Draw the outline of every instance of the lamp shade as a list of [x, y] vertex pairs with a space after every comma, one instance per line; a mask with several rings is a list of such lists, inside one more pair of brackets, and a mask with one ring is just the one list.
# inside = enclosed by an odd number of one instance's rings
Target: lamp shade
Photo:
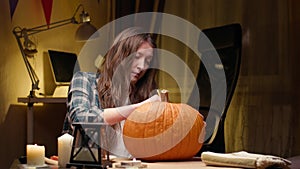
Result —
[[[89, 23], [91, 22], [85, 22], [81, 24], [78, 28], [76, 32], [76, 33], [75, 37], [76, 41], [85, 41], [89, 39], [95, 32], [97, 32], [97, 30], [94, 26]], [[95, 38], [99, 36], [98, 34], [98, 32], [96, 36], [95, 34], [92, 38]]]

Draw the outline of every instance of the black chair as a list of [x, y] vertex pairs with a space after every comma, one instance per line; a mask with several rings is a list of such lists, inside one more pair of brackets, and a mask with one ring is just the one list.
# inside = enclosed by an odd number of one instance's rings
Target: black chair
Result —
[[[236, 87], [240, 69], [242, 40], [242, 30], [240, 24], [233, 24], [227, 25], [203, 30], [199, 37], [198, 49], [201, 54], [201, 62], [199, 71], [196, 79], [197, 85], [196, 84], [192, 92], [199, 92], [200, 101], [200, 104], [194, 101], [199, 101], [191, 96], [188, 102], [191, 106], [199, 110], [199, 111], [204, 117], [208, 127], [206, 131], [207, 135], [204, 143], [200, 151], [197, 155], [199, 155], [204, 151], [209, 151], [223, 153], [225, 152], [224, 129], [224, 123], [229, 106]], [[216, 94], [212, 94], [212, 84], [217, 84], [213, 86]], [[224, 94], [224, 98], [223, 104], [219, 97]], [[211, 43], [206, 43], [208, 38]], [[210, 59], [214, 57], [220, 59]]]

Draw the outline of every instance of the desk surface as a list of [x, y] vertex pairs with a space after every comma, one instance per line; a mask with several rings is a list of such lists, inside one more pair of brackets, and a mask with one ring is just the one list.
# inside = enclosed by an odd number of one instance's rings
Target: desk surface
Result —
[[[224, 167], [207, 166], [199, 159], [201, 158], [199, 158], [192, 161], [173, 162], [162, 162], [144, 163], [144, 162], [142, 163], [147, 165], [147, 168], [144, 169], [222, 169], [238, 169], [240, 168]], [[296, 156], [298, 157], [292, 157], [287, 159], [292, 161], [292, 166], [291, 164], [290, 169], [299, 169], [300, 163], [300, 156]], [[14, 160], [10, 168], [11, 169], [17, 169], [21, 168], [19, 166], [20, 164], [18, 160], [16, 160], [18, 159]]]
[[18, 97], [18, 102], [25, 103], [66, 103], [67, 99], [66, 97], [32, 97], [34, 98], [28, 97]]
[[[147, 167], [141, 169], [221, 169], [219, 168], [226, 169], [240, 169], [242, 168], [232, 167], [222, 167], [212, 166], [208, 166], [203, 162], [202, 162], [200, 157], [194, 157], [193, 159], [186, 161], [181, 161], [163, 162], [141, 162], [146, 165], [147, 165]], [[120, 165], [120, 161], [122, 161], [122, 159], [118, 160], [115, 160], [115, 162], [112, 166], [116, 166]], [[111, 169], [120, 169], [118, 168], [108, 168]]]
[[147, 163], [147, 168], [145, 169], [221, 169], [219, 168], [226, 169], [238, 169], [240, 168], [226, 167], [220, 167], [210, 166], [206, 166], [202, 161], [198, 160], [199, 161], [192, 161], [174, 162], [163, 162], [145, 163], [146, 165]]
[[[142, 163], [147, 165], [148, 166], [144, 169], [221, 169], [219, 168], [226, 169], [241, 169], [239, 168], [228, 167], [224, 167], [206, 166], [202, 161], [198, 160], [194, 160], [196, 161], [191, 161], [173, 162], [162, 162], [144, 163], [144, 162]], [[19, 169], [23, 167], [20, 167], [20, 164], [18, 160], [14, 160], [14, 161], [11, 166], [10, 169]], [[50, 164], [48, 167], [48, 169], [57, 169], [57, 166], [53, 166], [53, 168]], [[118, 169], [116, 168], [108, 168], [111, 169]]]

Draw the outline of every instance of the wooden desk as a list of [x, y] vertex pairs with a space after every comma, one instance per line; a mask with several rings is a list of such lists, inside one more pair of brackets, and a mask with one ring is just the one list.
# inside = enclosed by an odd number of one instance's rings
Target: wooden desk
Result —
[[[206, 166], [200, 159], [195, 161], [190, 161], [172, 162], [162, 162], [144, 163], [144, 162], [142, 163], [147, 165], [147, 167], [143, 169], [240, 169], [242, 168], [230, 167], [222, 167], [210, 166]], [[19, 161], [16, 158], [12, 164], [10, 168], [11, 169], [21, 169]], [[49, 165], [47, 169], [58, 169], [58, 168], [57, 166], [53, 166]], [[119, 169], [117, 168], [106, 168], [109, 169]], [[62, 168], [60, 166], [59, 169], [64, 169], [66, 168]], [[124, 169], [123, 167], [122, 169]]]
[[[142, 163], [147, 165], [148, 166], [144, 169], [221, 169], [219, 168], [226, 169], [240, 169], [242, 168], [234, 167], [224, 167], [210, 166], [206, 166], [204, 162], [202, 162], [200, 157], [195, 157], [191, 160], [190, 161], [186, 161], [162, 162], [142, 162]], [[118, 169], [120, 168], [116, 168], [112, 167], [114, 168], [107, 168], [110, 169]], [[113, 165], [115, 165], [114, 163]]]
[[[171, 162], [151, 162], [153, 163], [148, 162], [144, 162], [142, 163], [147, 165], [147, 168], [144, 169], [239, 169], [241, 168], [233, 167], [225, 167], [211, 166], [207, 166], [201, 161], [200, 157], [194, 157], [193, 160], [189, 161]], [[292, 163], [292, 165], [288, 167], [291, 169], [299, 169], [300, 167], [300, 156], [297, 156], [288, 158]], [[12, 164], [10, 168], [11, 169], [21, 169], [17, 166], [21, 165], [18, 159], [15, 159]], [[52, 167], [50, 164], [49, 169], [57, 169], [56, 165]], [[118, 169], [116, 168], [107, 168], [110, 169]]]
[[[207, 166], [201, 161], [199, 157], [197, 157], [197, 159], [191, 161], [173, 162], [162, 162], [144, 163], [143, 161], [143, 164], [147, 164], [147, 168], [144, 169], [239, 169], [241, 168], [226, 167], [208, 166]], [[290, 169], [299, 169], [300, 165], [300, 156], [296, 156], [298, 157], [291, 157], [287, 159], [291, 161], [292, 161], [292, 165], [288, 167], [290, 167]], [[19, 164], [20, 166], [20, 163], [18, 159], [15, 159], [12, 164], [10, 168], [11, 169], [20, 169]], [[52, 169], [57, 169], [56, 165], [52, 167], [50, 166], [49, 165], [49, 169], [54, 168]], [[111, 169], [113, 168], [109, 168], [107, 169]], [[63, 168], [58, 168], [61, 169]]]
[[226, 169], [240, 169], [242, 168], [232, 167], [223, 167], [211, 166], [207, 166], [201, 161], [186, 161], [184, 162], [161, 162], [149, 163], [145, 163], [147, 164], [147, 168], [145, 169], [221, 169], [219, 168]]
[[18, 100], [18, 102], [22, 103], [26, 103], [27, 105], [27, 143], [32, 144], [33, 142], [34, 133], [33, 132], [34, 118], [33, 114], [34, 108], [34, 104], [37, 103], [66, 103], [67, 99], [66, 97], [29, 97], [19, 97]]

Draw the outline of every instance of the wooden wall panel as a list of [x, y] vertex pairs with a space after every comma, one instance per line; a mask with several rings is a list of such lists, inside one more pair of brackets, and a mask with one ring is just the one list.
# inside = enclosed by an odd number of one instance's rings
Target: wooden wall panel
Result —
[[[225, 129], [226, 151], [230, 152], [242, 150], [253, 152], [278, 155], [285, 157], [296, 155], [300, 153], [299, 145], [296, 144], [300, 142], [299, 117], [298, 113], [300, 109], [299, 102], [300, 93], [298, 89], [300, 85], [299, 74], [299, 47], [298, 43], [300, 26], [299, 27], [300, 13], [295, 9], [299, 9], [299, 1], [266, 0], [262, 1], [258, 0], [248, 1], [231, 0], [227, 1], [217, 0], [208, 1], [200, 0], [192, 0], [187, 3], [177, 0], [166, 0], [165, 12], [173, 14], [188, 20], [202, 29], [228, 24], [236, 22], [241, 23], [243, 31], [243, 42], [241, 72], [235, 95], [230, 106], [225, 124]], [[171, 48], [179, 48], [176, 44], [172, 44]], [[181, 57], [190, 59], [189, 54]]]

